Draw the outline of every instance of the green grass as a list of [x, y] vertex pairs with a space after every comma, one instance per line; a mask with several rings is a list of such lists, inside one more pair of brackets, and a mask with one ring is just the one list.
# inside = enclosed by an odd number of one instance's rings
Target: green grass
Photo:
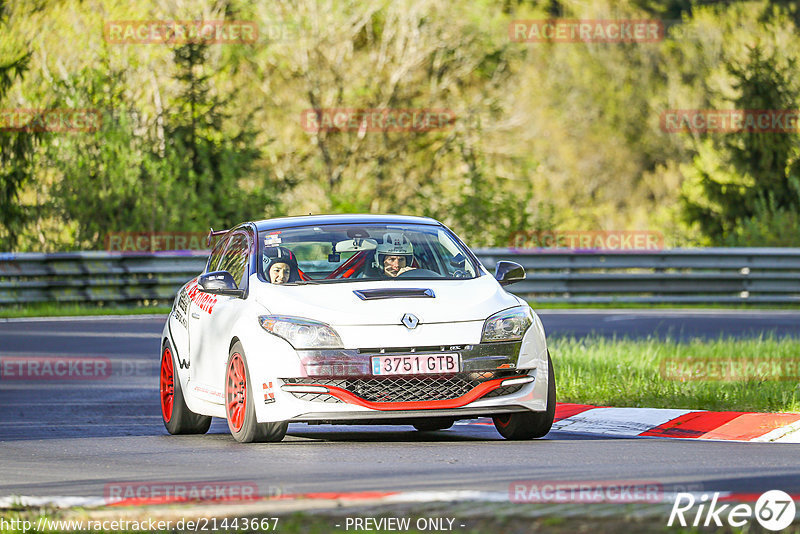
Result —
[[117, 304], [98, 305], [94, 304], [62, 303], [47, 302], [18, 306], [0, 307], [0, 318], [41, 317], [72, 316], [115, 315], [160, 314], [168, 314], [171, 308], [167, 305], [151, 305], [125, 306]]
[[[0, 306], [0, 318], [43, 317], [109, 315], [164, 314], [169, 313], [170, 305], [142, 305], [126, 306], [118, 304], [108, 303], [103, 305], [97, 304], [73, 303], [58, 303], [48, 302], [24, 305]], [[535, 309], [687, 309], [718, 309], [722, 310], [771, 309], [777, 309], [800, 310], [800, 304], [774, 305], [744, 304], [656, 304], [618, 303], [581, 304], [565, 303], [538, 303], [532, 300], [529, 304]]]
[[[698, 339], [683, 343], [670, 340], [647, 339], [643, 340], [613, 339], [592, 336], [585, 338], [568, 338], [550, 337], [549, 342], [556, 375], [559, 401], [620, 407], [678, 408], [724, 411], [800, 412], [800, 381], [792, 374], [785, 374], [785, 369], [797, 369], [800, 358], [800, 340], [769, 337], [741, 339], [728, 338], [709, 341]], [[744, 372], [748, 379], [732, 381], [708, 379], [708, 375], [679, 373], [669, 374], [669, 368], [690, 358], [696, 363], [690, 368], [704, 370], [719, 368], [706, 365], [732, 364], [742, 370], [742, 363], [767, 360], [781, 364], [783, 374], [772, 372]]]

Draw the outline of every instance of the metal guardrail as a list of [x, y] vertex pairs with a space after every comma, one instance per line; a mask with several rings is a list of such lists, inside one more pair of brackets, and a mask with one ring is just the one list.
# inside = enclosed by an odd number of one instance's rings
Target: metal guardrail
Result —
[[167, 301], [172, 300], [180, 286], [203, 270], [208, 253], [204, 251], [187, 251], [179, 253], [125, 253], [101, 252], [0, 254], [0, 305], [41, 302], [111, 302]]
[[[562, 249], [516, 250], [506, 249], [476, 249], [475, 253], [487, 269], [493, 271], [497, 261], [506, 260], [523, 264], [528, 279], [508, 287], [512, 292], [539, 302], [740, 303], [783, 303], [800, 302], [800, 249], [750, 248], [708, 248], [704, 249], [672, 249], [656, 251], [577, 251]], [[170, 301], [181, 284], [203, 270], [207, 251], [168, 253], [129, 253], [101, 252], [0, 254], [0, 305], [39, 302], [107, 302]]]
[[524, 295], [536, 302], [611, 303], [615, 302], [662, 303], [785, 303], [800, 302], [800, 248], [697, 248], [693, 249], [669, 249], [653, 251], [577, 251], [561, 249], [516, 250], [502, 249], [480, 249], [474, 251], [486, 268], [492, 270], [499, 260], [515, 261], [526, 267], [527, 279], [508, 288], [518, 295]]

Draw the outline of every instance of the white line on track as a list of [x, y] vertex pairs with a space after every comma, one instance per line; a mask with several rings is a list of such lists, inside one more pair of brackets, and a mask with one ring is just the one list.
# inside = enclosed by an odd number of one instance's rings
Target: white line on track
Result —
[[45, 337], [73, 337], [116, 338], [160, 338], [161, 334], [153, 332], [101, 332], [79, 331], [44, 331], [32, 330], [30, 331], [18, 330], [11, 332], [3, 332], [3, 336], [22, 336]]
[[[45, 356], [69, 358], [79, 357], [94, 358], [108, 358], [114, 361], [129, 361], [133, 362], [142, 361], [152, 361], [147, 357], [124, 357], [124, 356], [109, 358], [109, 353], [88, 352], [84, 353], [42, 350], [38, 351], [34, 350], [28, 351], [8, 351], [0, 350], [0, 356], [5, 357], [26, 357]], [[160, 357], [159, 350], [154, 353], [156, 358]], [[134, 356], [135, 354], [130, 355]]]
[[157, 319], [166, 320], [168, 314], [134, 314], [130, 315], [98, 315], [51, 317], [35, 317], [13, 318], [0, 318], [0, 323], [35, 322], [60, 322], [83, 321], [98, 321], [121, 320], [152, 320]]

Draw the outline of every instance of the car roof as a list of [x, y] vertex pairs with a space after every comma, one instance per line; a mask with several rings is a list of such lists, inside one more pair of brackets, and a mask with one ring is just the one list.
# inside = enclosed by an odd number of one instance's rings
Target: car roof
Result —
[[326, 224], [366, 224], [370, 223], [381, 224], [420, 224], [442, 226], [442, 224], [434, 219], [425, 217], [398, 215], [352, 214], [337, 214], [335, 215], [318, 215], [283, 217], [253, 222], [258, 231], [266, 231], [276, 229], [310, 226]]

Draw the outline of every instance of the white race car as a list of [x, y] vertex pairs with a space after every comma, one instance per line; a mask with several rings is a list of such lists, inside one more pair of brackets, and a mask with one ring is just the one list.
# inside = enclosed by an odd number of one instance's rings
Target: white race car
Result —
[[526, 302], [501, 287], [525, 278], [522, 266], [500, 260], [492, 277], [468, 248], [447, 227], [432, 219], [406, 216], [330, 215], [283, 218], [245, 223], [227, 231], [209, 234], [218, 236], [203, 273], [180, 288], [163, 331], [161, 355], [160, 396], [164, 424], [171, 434], [206, 433], [213, 417], [226, 417], [231, 434], [240, 442], [281, 441], [290, 422], [338, 424], [406, 424], [422, 431], [443, 430], [459, 419], [491, 416], [499, 433], [509, 439], [529, 439], [547, 435], [555, 418], [555, 381], [542, 323]]

